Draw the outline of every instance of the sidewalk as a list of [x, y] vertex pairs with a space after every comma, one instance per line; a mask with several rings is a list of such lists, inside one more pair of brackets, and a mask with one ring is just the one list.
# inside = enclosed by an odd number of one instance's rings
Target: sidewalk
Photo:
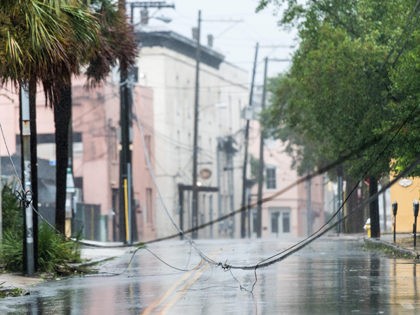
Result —
[[[132, 250], [132, 247], [124, 247], [123, 243], [115, 242], [116, 243], [107, 242], [83, 241], [81, 248], [81, 257], [83, 261], [82, 266], [87, 266], [99, 264], [99, 263], [122, 256]], [[38, 276], [30, 277], [22, 275], [22, 273], [4, 273], [0, 275], [0, 299], [3, 291], [6, 294], [14, 292], [19, 295], [29, 294], [30, 288], [46, 280]]]
[[369, 238], [365, 237], [364, 239], [365, 243], [370, 244], [376, 246], [381, 246], [386, 248], [390, 250], [395, 254], [408, 258], [419, 259], [420, 257], [420, 237], [417, 236], [416, 244], [416, 248], [414, 248], [414, 240], [413, 235], [408, 233], [400, 234], [396, 234], [396, 241], [394, 244], [393, 238], [393, 234], [389, 233], [381, 235], [380, 239]]

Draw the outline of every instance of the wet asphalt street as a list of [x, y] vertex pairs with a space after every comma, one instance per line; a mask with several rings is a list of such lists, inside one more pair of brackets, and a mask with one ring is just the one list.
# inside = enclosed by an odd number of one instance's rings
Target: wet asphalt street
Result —
[[103, 264], [99, 275], [64, 279], [41, 284], [33, 288], [30, 295], [16, 298], [8, 298], [1, 301], [0, 314], [235, 314], [420, 314], [420, 283], [417, 278], [418, 266], [412, 259], [400, 259], [387, 257], [382, 253], [363, 249], [363, 240], [332, 237], [324, 237], [282, 261], [256, 271], [235, 269], [225, 270], [220, 266], [204, 262], [197, 253], [197, 249], [213, 261], [235, 265], [252, 265], [286, 248], [298, 240], [201, 240], [196, 242], [196, 250], [187, 241], [169, 241], [151, 245], [134, 253], [127, 254], [117, 259]]

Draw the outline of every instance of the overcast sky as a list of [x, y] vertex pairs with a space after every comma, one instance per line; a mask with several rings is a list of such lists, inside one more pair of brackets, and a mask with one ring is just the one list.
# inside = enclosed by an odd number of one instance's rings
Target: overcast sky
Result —
[[[296, 32], [286, 31], [277, 25], [279, 18], [275, 13], [275, 7], [270, 7], [259, 13], [254, 13], [259, 0], [168, 0], [167, 4], [175, 4], [175, 9], [163, 9], [157, 12], [151, 8], [149, 15], [158, 17], [163, 15], [172, 18], [172, 22], [166, 25], [167, 27], [187, 37], [191, 37], [191, 28], [197, 26], [198, 10], [201, 10], [202, 20], [202, 27], [201, 40], [204, 45], [207, 40], [207, 34], [214, 34], [214, 48], [226, 55], [226, 60], [247, 70], [251, 76], [256, 43], [258, 42], [261, 47], [259, 51], [259, 61], [257, 73], [261, 76], [263, 72], [263, 57], [289, 59], [293, 50], [287, 47], [295, 45]], [[290, 62], [269, 62], [269, 74], [273, 75], [286, 69]], [[150, 25], [163, 24], [151, 18]], [[279, 47], [263, 47], [268, 45], [281, 45]]]

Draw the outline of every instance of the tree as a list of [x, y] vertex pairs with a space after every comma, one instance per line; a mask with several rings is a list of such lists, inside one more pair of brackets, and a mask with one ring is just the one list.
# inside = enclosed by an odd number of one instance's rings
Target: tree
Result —
[[[88, 80], [88, 86], [94, 86], [99, 84], [116, 64], [118, 60], [127, 68], [135, 62], [137, 49], [132, 28], [128, 23], [125, 14], [119, 11], [117, 6], [111, 1], [107, 0], [95, 0], [91, 2], [94, 11], [94, 15], [100, 26], [98, 36], [98, 42], [88, 54], [86, 51], [80, 51], [73, 60], [73, 67], [78, 70], [81, 65], [87, 65], [86, 73]], [[65, 70], [60, 75], [66, 79], [60, 82], [60, 96], [56, 101], [54, 108], [54, 113], [57, 171], [56, 176], [57, 191], [56, 192], [56, 228], [63, 233], [65, 228], [65, 216], [66, 184], [67, 172], [69, 157], [69, 133], [71, 121], [71, 108], [72, 104], [71, 89], [71, 73]], [[79, 36], [74, 36], [72, 44], [76, 52], [81, 48], [79, 41]], [[88, 27], [85, 29], [81, 29], [80, 33], [89, 34], [90, 31]], [[81, 26], [77, 20], [72, 20], [76, 25], [73, 27]]]
[[[392, 159], [410, 164], [419, 152], [418, 118], [407, 119], [418, 110], [418, 87], [409, 83], [416, 75], [413, 70], [409, 81], [403, 73], [405, 58], [418, 58], [415, 53], [417, 32], [413, 26], [413, 19], [418, 13], [418, 2], [398, 0], [384, 2], [363, 0], [344, 1], [330, 0], [311, 0], [305, 3], [289, 0], [281, 23], [298, 25], [301, 43], [294, 56], [291, 70], [274, 85], [274, 104], [264, 116], [277, 135], [290, 141], [290, 151], [307, 165], [314, 166], [335, 160], [344, 153], [362, 147], [368, 142], [373, 143], [345, 163], [346, 173], [353, 178], [369, 177], [372, 184], [379, 176], [389, 173]], [[376, 203], [371, 203], [372, 237], [379, 237], [379, 223]], [[271, 2], [279, 3], [284, 1], [261, 1], [260, 9]], [[376, 194], [374, 188], [370, 194]], [[411, 122], [417, 120], [416, 125]]]
[[[31, 119], [31, 144], [32, 202], [35, 210], [37, 206], [37, 184], [36, 119], [36, 108], [35, 99], [37, 83], [43, 83], [47, 104], [53, 104], [58, 97], [59, 91], [56, 84], [63, 78], [58, 76], [53, 80], [57, 69], [65, 69], [73, 74], [77, 69], [71, 67], [71, 63], [73, 50], [69, 50], [70, 34], [77, 34], [78, 28], [68, 23], [71, 17], [81, 23], [88, 24], [89, 34], [78, 38], [83, 45], [95, 41], [95, 31], [98, 27], [96, 22], [87, 10], [83, 10], [81, 3], [77, 1], [65, 1], [29, 0], [27, 1], [3, 1], [0, 10], [0, 76], [2, 85], [11, 82], [17, 87], [28, 84]], [[33, 214], [35, 266], [36, 267], [38, 218], [36, 209]]]

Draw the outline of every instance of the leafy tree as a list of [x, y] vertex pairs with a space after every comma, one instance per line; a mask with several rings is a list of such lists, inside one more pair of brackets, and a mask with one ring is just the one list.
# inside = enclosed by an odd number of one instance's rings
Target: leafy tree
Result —
[[[418, 36], [413, 19], [418, 15], [418, 2], [398, 0], [387, 1], [365, 0], [342, 1], [334, 0], [308, 1], [304, 4], [294, 0], [284, 1], [261, 1], [260, 9], [270, 3], [288, 2], [281, 23], [297, 25], [301, 41], [300, 46], [294, 56], [292, 67], [286, 75], [277, 79], [273, 86], [274, 98], [273, 106], [265, 114], [267, 122], [278, 136], [290, 141], [289, 151], [300, 159], [301, 167], [308, 168], [334, 160], [345, 153], [364, 146], [368, 142], [374, 143], [345, 163], [346, 173], [353, 178], [369, 177], [373, 188], [379, 176], [389, 173], [391, 160], [397, 157], [398, 164], [411, 163], [419, 151], [418, 119], [415, 114], [418, 110], [418, 86], [412, 85], [411, 81], [418, 82], [418, 70], [413, 70], [408, 81], [404, 71], [418, 59]], [[372, 237], [380, 236], [377, 203], [371, 207]]]

